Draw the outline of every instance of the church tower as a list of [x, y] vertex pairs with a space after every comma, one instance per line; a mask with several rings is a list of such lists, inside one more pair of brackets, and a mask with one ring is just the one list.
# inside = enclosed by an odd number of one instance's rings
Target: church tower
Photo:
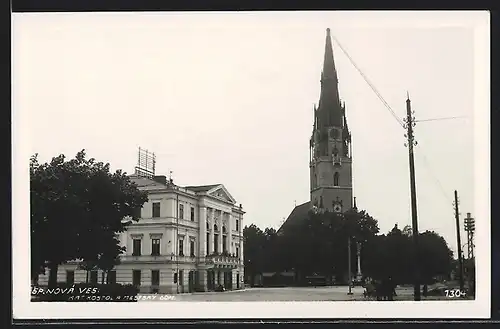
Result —
[[318, 107], [314, 106], [314, 120], [312, 136], [310, 142], [310, 207], [338, 212], [343, 212], [353, 207], [352, 181], [351, 135], [347, 123], [345, 104], [340, 100], [338, 88], [338, 79], [334, 61], [330, 29], [327, 30], [323, 68], [321, 75], [321, 91]]

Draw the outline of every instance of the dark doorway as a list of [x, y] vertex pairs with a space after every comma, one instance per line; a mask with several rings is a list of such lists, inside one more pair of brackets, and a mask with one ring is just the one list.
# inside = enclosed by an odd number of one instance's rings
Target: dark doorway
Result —
[[195, 271], [189, 271], [188, 282], [188, 292], [194, 292], [195, 281], [194, 276]]
[[239, 289], [240, 287], [240, 275], [238, 272], [236, 275], [236, 288]]
[[159, 292], [160, 278], [160, 271], [158, 270], [152, 270], [151, 273], [151, 293], [157, 293]]

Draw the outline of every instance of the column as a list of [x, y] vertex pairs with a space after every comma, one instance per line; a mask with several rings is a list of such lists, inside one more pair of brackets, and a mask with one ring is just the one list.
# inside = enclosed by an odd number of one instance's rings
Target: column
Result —
[[223, 223], [222, 218], [224, 214], [223, 211], [220, 211], [220, 222], [218, 226], [219, 228], [219, 242], [218, 240], [219, 247], [218, 249], [221, 254], [223, 250], [223, 234], [222, 229]]
[[199, 226], [198, 251], [198, 255], [199, 257], [203, 257], [207, 254], [206, 245], [206, 233], [207, 211], [207, 207], [203, 206], [199, 206]]
[[357, 276], [359, 280], [362, 278], [361, 265], [360, 259], [361, 249], [361, 242], [357, 242]]
[[227, 240], [228, 246], [228, 250], [229, 254], [232, 254], [234, 251], [232, 244], [233, 242], [232, 236], [233, 226], [233, 221], [234, 219], [231, 212], [227, 214], [228, 222], [228, 242]]
[[241, 265], [243, 266], [244, 262], [244, 241], [242, 237], [243, 236], [239, 236], [239, 239], [238, 239], [240, 247], [240, 254], [239, 256]]
[[209, 253], [207, 254], [212, 254], [214, 251], [213, 245], [214, 243], [214, 227], [215, 221], [214, 217], [215, 215], [215, 211], [212, 207], [208, 215], [210, 216], [209, 224], [210, 222], [210, 237], [209, 246], [210, 250], [206, 251]]

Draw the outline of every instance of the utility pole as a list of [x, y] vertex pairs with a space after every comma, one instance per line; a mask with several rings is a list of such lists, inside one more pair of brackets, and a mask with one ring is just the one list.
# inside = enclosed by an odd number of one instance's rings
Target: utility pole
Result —
[[474, 244], [473, 239], [474, 241], [475, 223], [475, 219], [471, 217], [471, 213], [467, 213], [467, 217], [464, 220], [464, 228], [467, 233], [468, 257], [468, 259], [473, 259], [474, 257]]
[[407, 92], [406, 110], [407, 108], [407, 116], [403, 121], [405, 122], [404, 126], [407, 130], [407, 134], [404, 136], [408, 139], [404, 146], [408, 146], [409, 152], [410, 187], [411, 197], [412, 223], [412, 233], [414, 248], [414, 260], [413, 264], [414, 284], [414, 301], [421, 301], [420, 282], [419, 250], [418, 242], [419, 236], [418, 225], [417, 206], [414, 157], [414, 152], [413, 147], [417, 145], [417, 143], [414, 139], [414, 133], [413, 129], [416, 124], [413, 115], [414, 113], [411, 109], [411, 102], [409, 98], [409, 94]]
[[460, 290], [463, 291], [464, 289], [463, 267], [462, 253], [460, 233], [459, 212], [459, 208], [458, 193], [455, 189], [454, 194], [455, 202], [454, 200], [455, 214], [456, 223], [457, 237], [458, 255], [459, 269], [459, 276]]

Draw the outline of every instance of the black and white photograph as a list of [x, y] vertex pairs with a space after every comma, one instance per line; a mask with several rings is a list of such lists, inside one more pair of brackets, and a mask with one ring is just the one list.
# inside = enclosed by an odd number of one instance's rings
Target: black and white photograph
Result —
[[490, 316], [490, 233], [489, 12], [336, 11], [249, 12], [147, 12], [13, 13], [12, 18], [13, 226], [13, 317], [32, 318], [416, 318], [481, 318]]

